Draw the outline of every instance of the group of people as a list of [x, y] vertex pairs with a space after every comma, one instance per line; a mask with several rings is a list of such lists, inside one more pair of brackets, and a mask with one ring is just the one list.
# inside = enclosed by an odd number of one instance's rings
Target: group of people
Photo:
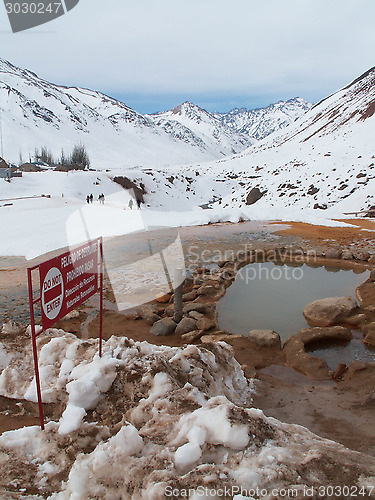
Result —
[[[136, 198], [135, 200], [131, 197], [128, 203], [128, 206], [131, 211], [133, 208], [134, 203], [139, 210], [141, 207], [142, 200], [140, 198]], [[92, 193], [91, 194], [86, 196], [86, 200], [87, 204], [89, 204], [93, 202], [94, 197]], [[98, 196], [98, 201], [103, 204], [104, 204], [105, 200], [105, 197], [103, 193]]]
[[[86, 200], [87, 204], [89, 204], [93, 202], [94, 197], [92, 193], [91, 194], [86, 196]], [[104, 204], [105, 198], [104, 194], [103, 193], [98, 196], [98, 200], [99, 202]]]

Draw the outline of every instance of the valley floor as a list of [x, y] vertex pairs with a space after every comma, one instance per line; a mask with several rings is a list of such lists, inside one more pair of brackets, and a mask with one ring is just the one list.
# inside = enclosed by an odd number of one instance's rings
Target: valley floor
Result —
[[[238, 362], [244, 367], [246, 376], [255, 377], [253, 407], [262, 409], [266, 416], [274, 417], [284, 422], [302, 425], [320, 436], [336, 441], [353, 450], [375, 456], [375, 430], [373, 423], [375, 400], [371, 396], [375, 383], [375, 362], [362, 369], [348, 371], [343, 380], [312, 380], [286, 366], [280, 356], [264, 355], [252, 350], [242, 342], [234, 339], [231, 343]], [[335, 248], [343, 251], [375, 253], [374, 233], [375, 221], [357, 219], [344, 221], [353, 227], [328, 227], [299, 223], [289, 223], [245, 222], [237, 224], [224, 223], [205, 226], [186, 227], [178, 230], [182, 242], [188, 274], [200, 266], [211, 267], [217, 265], [219, 253], [223, 260], [238, 252], [254, 248], [260, 249], [272, 246], [302, 246], [322, 252]], [[0, 258], [1, 320], [10, 319], [26, 324], [28, 320], [25, 269], [31, 263], [19, 258]], [[150, 326], [143, 318], [135, 319], [134, 310], [121, 315], [116, 309], [109, 281], [106, 280], [104, 323], [104, 332], [106, 340], [112, 335], [121, 336], [158, 345], [181, 346], [185, 343], [180, 336], [155, 337], [150, 332]], [[12, 400], [0, 397], [0, 432], [38, 423], [36, 405], [30, 402]], [[96, 313], [97, 302], [93, 300], [81, 309], [78, 317], [61, 321], [57, 327], [76, 334], [78, 338], [89, 338], [97, 336], [98, 319]], [[119, 253], [127, 255], [127, 259], [140, 259], [147, 254], [148, 245], [143, 234], [134, 234], [107, 240], [104, 250], [115, 259]], [[165, 247], [175, 239], [177, 230], [160, 230], [150, 233], [154, 251]], [[367, 268], [370, 266], [348, 260], [345, 265]], [[55, 410], [52, 406], [46, 405], [46, 412], [52, 419]]]

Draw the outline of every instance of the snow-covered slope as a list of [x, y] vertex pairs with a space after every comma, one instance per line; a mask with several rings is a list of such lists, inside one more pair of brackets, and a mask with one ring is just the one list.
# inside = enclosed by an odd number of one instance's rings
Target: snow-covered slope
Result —
[[229, 130], [227, 134], [227, 143], [223, 144], [205, 133], [201, 134], [175, 121], [156, 119], [139, 114], [123, 103], [99, 92], [80, 88], [58, 86], [44, 80], [28, 70], [21, 69], [0, 58], [0, 110], [2, 119], [4, 154], [7, 160], [15, 162], [20, 160], [20, 154], [26, 161], [33, 155], [36, 147], [47, 146], [56, 157], [60, 155], [62, 147], [66, 152], [71, 151], [74, 145], [81, 142], [85, 145], [95, 168], [108, 168], [141, 165], [167, 165], [221, 158], [223, 154], [241, 151], [251, 144], [247, 140], [231, 139]]
[[312, 105], [303, 99], [298, 97], [284, 101], [279, 101], [264, 108], [259, 108], [251, 110], [244, 108], [240, 109], [236, 108], [227, 113], [214, 113], [214, 116], [233, 131], [243, 134], [257, 140], [261, 140], [269, 135], [286, 127], [305, 114], [310, 109]]
[[176, 123], [189, 129], [214, 151], [219, 150], [223, 155], [232, 154], [243, 150], [256, 142], [249, 137], [247, 133], [243, 134], [228, 126], [217, 117], [196, 105], [187, 101], [171, 110], [148, 116], [159, 126], [170, 127], [175, 127]]

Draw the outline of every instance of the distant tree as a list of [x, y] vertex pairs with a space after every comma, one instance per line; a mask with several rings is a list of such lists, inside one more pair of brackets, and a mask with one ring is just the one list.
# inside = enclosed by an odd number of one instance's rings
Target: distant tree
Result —
[[46, 146], [42, 146], [40, 153], [37, 147], [35, 150], [35, 161], [38, 161], [43, 162], [49, 165], [54, 165], [55, 163], [54, 159], [51, 152], [50, 151]]
[[73, 165], [80, 165], [85, 167], [89, 167], [90, 166], [90, 162], [88, 154], [84, 145], [83, 144], [79, 144], [74, 146], [73, 151], [70, 157], [70, 163]]
[[64, 166], [65, 165], [66, 165], [68, 161], [66, 160], [68, 160], [65, 156], [64, 151], [62, 148], [61, 155], [59, 161], [60, 164]]

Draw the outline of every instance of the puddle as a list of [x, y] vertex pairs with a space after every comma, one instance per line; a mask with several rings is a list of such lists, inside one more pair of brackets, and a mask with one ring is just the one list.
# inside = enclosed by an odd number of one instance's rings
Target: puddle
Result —
[[289, 265], [270, 262], [249, 264], [240, 270], [235, 281], [227, 290], [225, 295], [219, 302], [217, 306], [219, 325], [221, 329], [246, 336], [251, 329], [270, 329], [279, 333], [283, 342], [303, 328], [308, 326], [304, 318], [302, 311], [307, 304], [315, 300], [330, 297], [350, 295], [355, 297], [355, 289], [367, 279], [369, 275], [368, 271], [361, 272], [330, 267], [318, 266], [314, 263], [314, 268], [305, 264]]
[[362, 333], [353, 331], [353, 338], [350, 342], [337, 340], [325, 341], [318, 341], [307, 344], [305, 348], [311, 355], [324, 359], [327, 363], [330, 369], [334, 371], [340, 363], [344, 363], [348, 365], [353, 361], [358, 360], [368, 362], [375, 362], [375, 349], [363, 343], [362, 338]]

